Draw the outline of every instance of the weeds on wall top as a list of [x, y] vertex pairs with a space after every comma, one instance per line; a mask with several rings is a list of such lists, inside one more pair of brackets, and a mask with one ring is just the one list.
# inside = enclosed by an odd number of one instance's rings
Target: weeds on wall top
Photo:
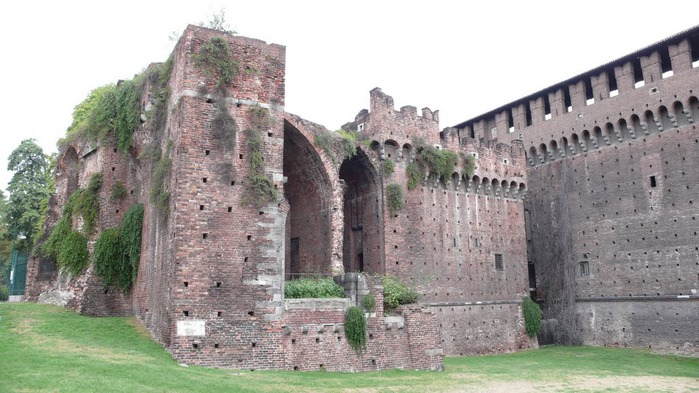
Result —
[[474, 175], [475, 170], [475, 166], [476, 160], [474, 156], [469, 154], [465, 154], [467, 155], [464, 155], [463, 176], [465, 178], [469, 178]]
[[284, 289], [285, 298], [345, 298], [345, 293], [343, 287], [339, 286], [333, 279], [328, 277], [322, 278], [315, 278], [305, 277], [286, 281]]
[[321, 148], [326, 154], [332, 160], [334, 164], [338, 164], [339, 159], [350, 159], [357, 154], [357, 143], [365, 143], [366, 139], [358, 139], [358, 132], [348, 131], [340, 129], [335, 132], [324, 130], [319, 131], [315, 136], [314, 141], [315, 145]]
[[192, 56], [195, 64], [209, 76], [216, 80], [215, 87], [219, 89], [232, 82], [239, 70], [239, 65], [233, 57], [227, 40], [222, 37], [218, 36], [211, 38], [199, 48], [199, 51]]

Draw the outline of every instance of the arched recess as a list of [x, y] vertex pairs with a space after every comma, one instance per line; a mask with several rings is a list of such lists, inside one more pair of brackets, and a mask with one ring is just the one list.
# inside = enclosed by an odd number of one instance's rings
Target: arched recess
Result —
[[597, 145], [596, 147], [598, 148], [607, 145], [606, 141], [604, 137], [605, 136], [599, 126], [595, 126], [593, 129], [594, 139], [595, 140]]
[[530, 164], [530, 166], [535, 166], [540, 163], [539, 162], [536, 147], [532, 146], [529, 150], [528, 156], [528, 160]]
[[572, 143], [571, 154], [573, 155], [577, 154], [580, 151], [582, 151], [582, 148], [580, 140], [577, 134], [573, 133], [571, 136], [571, 145]]
[[410, 159], [412, 150], [412, 145], [408, 143], [405, 143], [402, 147], [402, 153], [403, 159], [408, 160]]
[[688, 101], [688, 112], [687, 114], [688, 118], [688, 122], [692, 123], [696, 123], [699, 116], [699, 100], [696, 96], [691, 96]]
[[542, 143], [539, 147], [539, 158], [541, 163], [544, 163], [549, 161], [548, 149], [547, 148], [546, 144]]
[[560, 153], [562, 158], [568, 157], [571, 154], [568, 140], [566, 137], [562, 137], [560, 141]]
[[621, 138], [621, 142], [626, 141], [633, 138], [629, 130], [629, 126], [627, 124], [626, 120], [622, 118], [618, 120], [616, 124], [616, 128], [618, 131]]
[[552, 140], [549, 144], [549, 155], [552, 161], [553, 160], [560, 159], [560, 153], [558, 149], [558, 145], [556, 141]]
[[582, 137], [582, 141], [583, 149], [581, 150], [586, 151], [592, 149], [593, 149], [592, 138], [589, 131], [587, 130], [583, 130]]
[[386, 158], [389, 158], [395, 161], [398, 158], [399, 150], [400, 152], [399, 145], [395, 140], [389, 139], [384, 142], [384, 148], [386, 156]]
[[509, 184], [507, 180], [502, 180], [500, 187], [502, 195], [505, 198], [509, 197]]
[[656, 133], [659, 131], [656, 123], [654, 114], [651, 110], [647, 110], [644, 114], [644, 120], [646, 124], [647, 130], [647, 134], [651, 134]]
[[343, 263], [345, 272], [362, 272], [384, 274], [383, 229], [380, 206], [379, 187], [376, 171], [366, 154], [361, 148], [357, 148], [357, 153], [354, 157], [344, 160], [340, 167], [339, 176], [344, 183]]
[[676, 101], [673, 105], [673, 110], [675, 117], [676, 122], [678, 127], [681, 126], [687, 125], [689, 124], [688, 119], [685, 113], [683, 105], [680, 101]]
[[661, 123], [662, 129], [664, 131], [675, 127], [670, 116], [670, 114], [667, 108], [663, 105], [661, 105], [658, 110], [659, 115], [659, 119]]
[[286, 242], [285, 275], [287, 279], [316, 274], [328, 275], [332, 273], [333, 234], [332, 207], [333, 188], [327, 171], [317, 151], [305, 135], [295, 126], [285, 119], [284, 124], [284, 144], [283, 171], [287, 181], [284, 187], [285, 196], [290, 206], [286, 227]]
[[471, 192], [475, 194], [477, 194], [478, 193], [480, 189], [481, 183], [479, 176], [475, 175], [472, 178], [471, 185], [472, 189]]
[[452, 190], [456, 191], [460, 191], [461, 181], [461, 175], [457, 172], [453, 172], [451, 176], [451, 184]]
[[630, 118], [630, 125], [632, 129], [634, 134], [637, 136], [641, 136], [647, 135], [647, 126], [644, 127], [641, 123], [641, 120], [637, 114], [633, 114]]

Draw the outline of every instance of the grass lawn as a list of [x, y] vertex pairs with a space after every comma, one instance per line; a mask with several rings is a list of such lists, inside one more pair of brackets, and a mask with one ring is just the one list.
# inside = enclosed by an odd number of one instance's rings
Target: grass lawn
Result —
[[699, 392], [699, 359], [657, 355], [638, 350], [587, 347], [550, 347], [513, 354], [472, 357], [449, 357], [445, 359], [445, 372], [395, 370], [366, 373], [268, 371], [238, 371], [179, 366], [159, 344], [151, 340], [147, 333], [134, 318], [94, 318], [82, 316], [54, 306], [23, 303], [1, 303], [0, 308], [0, 392], [281, 392], [470, 392]]

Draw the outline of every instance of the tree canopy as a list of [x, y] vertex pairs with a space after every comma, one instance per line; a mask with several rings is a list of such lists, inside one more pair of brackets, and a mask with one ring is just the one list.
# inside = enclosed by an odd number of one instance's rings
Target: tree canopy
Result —
[[9, 202], [6, 207], [6, 211], [2, 218], [6, 228], [7, 236], [19, 236], [16, 245], [18, 249], [28, 250], [32, 245], [32, 241], [36, 232], [43, 213], [43, 209], [50, 192], [49, 183], [50, 171], [49, 158], [37, 144], [34, 139], [25, 139], [20, 144], [9, 156], [7, 169], [14, 172], [12, 178], [8, 184]]

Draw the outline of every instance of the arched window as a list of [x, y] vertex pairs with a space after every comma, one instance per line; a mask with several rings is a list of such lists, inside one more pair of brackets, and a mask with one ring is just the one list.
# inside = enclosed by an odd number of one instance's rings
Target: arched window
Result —
[[549, 159], [548, 154], [548, 150], [546, 145], [542, 143], [539, 147], [539, 158], [541, 163], [549, 162], [548, 161]]
[[558, 149], [558, 145], [556, 141], [552, 140], [549, 145], [549, 155], [552, 161], [556, 159], [561, 157], [560, 156]]
[[677, 101], [673, 104], [673, 110], [676, 122], [676, 123], [678, 127], [690, 124], [689, 123], [686, 113], [685, 114], [684, 108], [681, 102]]
[[584, 130], [582, 134], [582, 142], [581, 144], [583, 152], [593, 148], [592, 139], [589, 131], [588, 130]]
[[574, 155], [578, 153], [582, 148], [581, 143], [579, 137], [575, 132], [571, 136], [571, 143], [572, 147], [571, 150], [571, 154]]
[[647, 110], [644, 114], [644, 122], [646, 123], [647, 133], [648, 135], [651, 134], [659, 132], [658, 127], [656, 123], [655, 117], [652, 111], [651, 110]]
[[564, 158], [570, 155], [570, 151], [568, 139], [566, 137], [562, 137], [560, 141], [560, 147], [561, 157]]
[[527, 156], [530, 165], [533, 166], [537, 165], [539, 163], [536, 149], [533, 145], [529, 150], [528, 157]]
[[659, 115], [659, 119], [661, 123], [662, 131], [666, 131], [667, 130], [675, 127], [673, 120], [672, 115], [664, 105], [660, 106], [658, 111]]

